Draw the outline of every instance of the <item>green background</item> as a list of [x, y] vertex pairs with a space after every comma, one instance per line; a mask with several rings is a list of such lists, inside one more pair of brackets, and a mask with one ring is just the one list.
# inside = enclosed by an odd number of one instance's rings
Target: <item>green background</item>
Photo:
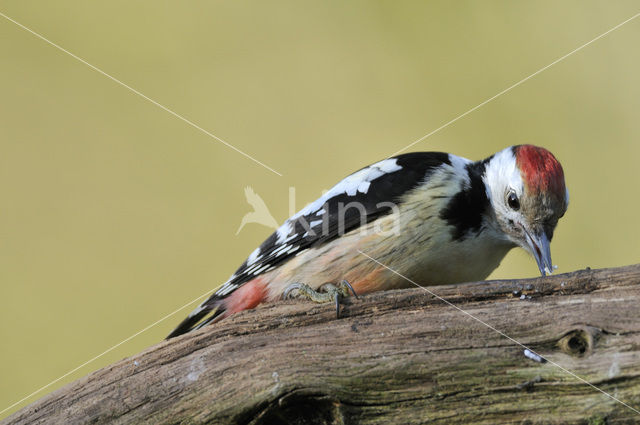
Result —
[[[289, 187], [296, 187], [298, 209], [355, 169], [386, 157], [640, 11], [638, 1], [299, 2], [41, 1], [3, 0], [0, 11], [281, 172], [282, 177], [268, 171], [13, 24], [0, 17], [0, 344], [0, 410], [6, 407], [223, 282], [271, 230], [251, 223], [235, 236], [242, 217], [249, 209], [242, 190], [249, 185], [263, 198], [279, 222], [288, 216]], [[639, 262], [638, 190], [640, 119], [640, 17], [411, 148], [414, 150], [441, 150], [478, 160], [511, 144], [534, 143], [551, 149], [564, 166], [572, 202], [551, 243], [553, 259], [560, 272]], [[159, 342], [190, 309], [185, 309], [37, 395]], [[536, 263], [521, 250], [513, 250], [492, 278], [536, 277]]]

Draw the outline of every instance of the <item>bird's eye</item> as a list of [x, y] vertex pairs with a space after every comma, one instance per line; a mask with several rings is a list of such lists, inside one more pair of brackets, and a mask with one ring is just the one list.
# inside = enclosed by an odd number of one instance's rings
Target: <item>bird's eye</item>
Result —
[[520, 202], [515, 192], [510, 192], [507, 197], [507, 202], [510, 208], [512, 208], [514, 211], [518, 211], [520, 208]]

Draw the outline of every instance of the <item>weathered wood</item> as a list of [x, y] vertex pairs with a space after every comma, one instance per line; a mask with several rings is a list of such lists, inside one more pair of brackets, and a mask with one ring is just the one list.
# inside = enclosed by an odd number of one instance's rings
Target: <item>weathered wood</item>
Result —
[[[640, 265], [614, 269], [588, 270], [538, 279], [475, 283], [427, 288], [465, 311], [467, 315], [419, 288], [371, 295], [358, 300], [347, 300], [342, 319], [336, 320], [332, 306], [293, 301], [272, 304], [242, 313], [207, 328], [155, 346], [87, 376], [35, 402], [1, 423], [6, 424], [93, 423], [140, 424], [345, 424], [434, 423], [441, 424], [554, 423], [585, 424], [640, 423], [640, 415], [569, 374], [568, 370], [640, 411]], [[522, 347], [496, 331], [500, 331], [550, 360], [541, 364], [524, 356]]]

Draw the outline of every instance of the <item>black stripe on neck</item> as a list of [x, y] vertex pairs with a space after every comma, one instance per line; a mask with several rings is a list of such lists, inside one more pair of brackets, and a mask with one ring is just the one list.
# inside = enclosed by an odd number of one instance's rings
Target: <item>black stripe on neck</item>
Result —
[[482, 225], [483, 217], [487, 212], [490, 205], [486, 192], [485, 185], [482, 178], [485, 168], [486, 161], [480, 161], [466, 165], [466, 169], [469, 177], [469, 183], [462, 187], [460, 192], [453, 196], [439, 217], [445, 220], [451, 227], [452, 239], [460, 241], [472, 236], [479, 234], [482, 230]]

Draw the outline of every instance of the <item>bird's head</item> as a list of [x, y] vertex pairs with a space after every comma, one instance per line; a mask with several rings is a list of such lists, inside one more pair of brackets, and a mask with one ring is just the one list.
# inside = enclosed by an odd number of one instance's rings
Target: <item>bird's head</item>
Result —
[[531, 145], [521, 145], [510, 147], [494, 155], [486, 160], [483, 178], [491, 206], [492, 220], [498, 231], [506, 240], [525, 249], [535, 258], [541, 274], [551, 273], [553, 269], [550, 251], [550, 242], [559, 219], [563, 216], [568, 206], [569, 196], [565, 184], [562, 166], [554, 156], [546, 149]]

